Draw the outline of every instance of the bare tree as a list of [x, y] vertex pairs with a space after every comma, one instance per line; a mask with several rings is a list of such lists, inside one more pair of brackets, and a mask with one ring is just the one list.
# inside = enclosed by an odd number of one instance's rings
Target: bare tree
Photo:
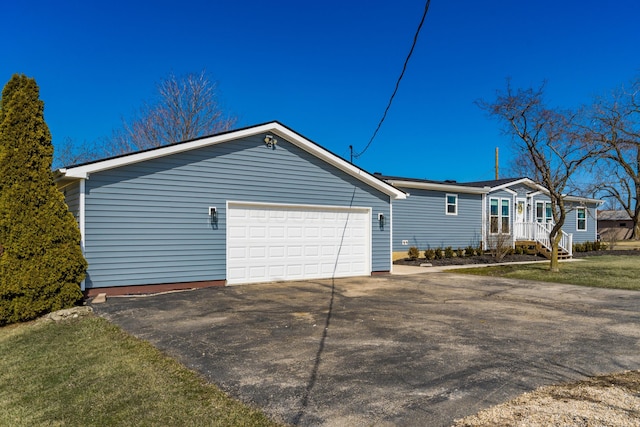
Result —
[[508, 80], [506, 90], [497, 92], [496, 98], [493, 102], [481, 101], [476, 102], [480, 107], [504, 124], [505, 133], [512, 136], [516, 153], [515, 163], [522, 172], [546, 188], [550, 199], [554, 224], [550, 232], [550, 240], [552, 244], [552, 256], [550, 266], [551, 271], [559, 272], [559, 244], [562, 237], [561, 230], [565, 222], [568, 210], [565, 204], [565, 191], [573, 174], [588, 160], [594, 156], [590, 146], [583, 141], [577, 128], [580, 117], [574, 112], [548, 108], [544, 101], [544, 83], [538, 88], [519, 89], [514, 90]]
[[597, 99], [591, 107], [589, 113], [590, 120], [589, 125], [585, 130], [585, 138], [602, 154], [592, 161], [592, 169], [595, 189], [599, 190], [604, 197], [608, 198], [623, 209], [629, 215], [633, 222], [632, 239], [640, 240], [640, 75], [627, 88], [623, 87], [613, 92], [610, 97]]
[[122, 119], [122, 127], [114, 131], [110, 137], [98, 139], [90, 143], [78, 144], [68, 138], [56, 144], [56, 157], [54, 163], [57, 167], [67, 166], [99, 159], [157, 147], [218, 133], [231, 129], [235, 125], [236, 117], [227, 114], [218, 102], [217, 85], [209, 77], [206, 71], [198, 73], [189, 73], [183, 76], [169, 75], [157, 84], [157, 96], [152, 100], [143, 104], [138, 113], [128, 120]]
[[216, 89], [216, 83], [211, 81], [206, 72], [190, 73], [179, 77], [172, 73], [157, 85], [157, 98], [151, 102], [144, 103], [138, 114], [130, 121], [123, 120], [122, 128], [114, 132], [109, 145], [113, 155], [120, 154], [157, 147], [229, 130], [236, 123], [236, 118], [225, 114], [218, 101]]
[[53, 164], [53, 168], [56, 169], [68, 166], [76, 165], [89, 162], [100, 158], [109, 157], [112, 153], [106, 150], [108, 146], [104, 139], [98, 140], [91, 142], [86, 142], [82, 144], [78, 144], [72, 139], [67, 137], [55, 144]]

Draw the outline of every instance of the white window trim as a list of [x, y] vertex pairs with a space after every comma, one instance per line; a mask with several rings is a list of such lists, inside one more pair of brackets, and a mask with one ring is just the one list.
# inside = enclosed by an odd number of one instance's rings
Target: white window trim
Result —
[[[512, 202], [510, 198], [506, 198], [492, 197], [489, 201], [489, 233], [493, 235], [502, 234], [512, 234], [512, 224], [511, 220], [512, 216], [512, 211], [511, 204]], [[492, 216], [491, 211], [491, 200], [498, 200], [498, 210], [497, 214], [498, 230], [497, 232], [491, 232], [491, 220]], [[509, 233], [502, 233], [502, 218], [508, 218], [509, 226]], [[509, 213], [506, 217], [502, 215], [502, 211], [503, 201], [507, 201], [507, 205], [509, 208]]]
[[[457, 216], [458, 214], [458, 194], [448, 193], [445, 196], [445, 215], [453, 216]], [[454, 213], [450, 213], [448, 208], [451, 204], [449, 202], [449, 197], [454, 197], [455, 201], [453, 205], [455, 207], [455, 211]]]
[[[551, 202], [543, 201], [535, 201], [535, 205], [534, 220], [535, 222], [546, 223], [553, 222], [553, 213], [551, 217], [547, 217], [547, 206], [551, 206]], [[538, 205], [542, 205], [542, 217], [538, 217], [538, 211], [537, 209]], [[541, 220], [543, 221], [538, 221], [539, 218], [543, 219]]]
[[[508, 234], [510, 235], [512, 231], [512, 224], [511, 220], [512, 214], [512, 200], [507, 198], [502, 198], [500, 201], [499, 209], [499, 213], [500, 223], [499, 222], [500, 233], [504, 234]], [[504, 202], [505, 201], [507, 202], [508, 214], [506, 217], [508, 221], [508, 225], [509, 229], [507, 233], [505, 233], [501, 230], [503, 229], [502, 225], [502, 221], [505, 217], [503, 214], [502, 209]]]
[[[544, 206], [545, 210], [544, 209], [545, 217], [544, 216], [545, 220], [546, 223], [550, 223], [554, 221], [553, 214], [552, 206], [551, 202], [545, 202]], [[551, 212], [551, 216], [547, 216], [548, 211], [549, 212]]]
[[[491, 234], [498, 234], [500, 229], [500, 198], [491, 197], [490, 199], [489, 197], [489, 222], [488, 226], [490, 235]], [[498, 232], [493, 232], [492, 229], [492, 220], [494, 216], [491, 211], [492, 207], [492, 203], [495, 199], [497, 202], [497, 214], [495, 215], [497, 218], [497, 228]]]
[[[577, 207], [576, 210], [576, 231], [587, 231], [587, 208], [585, 207]], [[584, 220], [583, 218], [584, 223], [584, 227], [582, 230], [579, 226], [581, 218], [579, 217], [579, 213], [582, 209], [584, 212]]]

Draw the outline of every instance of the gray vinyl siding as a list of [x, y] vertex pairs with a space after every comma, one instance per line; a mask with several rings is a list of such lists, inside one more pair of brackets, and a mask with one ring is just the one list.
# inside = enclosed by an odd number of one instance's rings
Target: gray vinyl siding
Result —
[[[416, 246], [421, 250], [433, 248], [450, 246], [454, 248], [472, 245], [476, 246], [481, 242], [482, 224], [482, 195], [477, 195], [427, 190], [400, 188], [411, 194], [406, 200], [397, 200], [393, 202], [393, 252], [407, 251], [410, 246]], [[445, 206], [446, 194], [458, 194], [458, 215], [446, 215]], [[409, 245], [402, 245], [402, 240], [407, 240]]]
[[[366, 207], [372, 209], [372, 271], [390, 271], [390, 223], [380, 230], [376, 213], [382, 213], [389, 219], [389, 196], [363, 183], [281, 138], [274, 150], [266, 147], [260, 135], [168, 156], [93, 174], [86, 182], [86, 206], [85, 251], [90, 265], [86, 282], [88, 288], [197, 281], [224, 280], [226, 275], [226, 202], [232, 201], [309, 205]], [[208, 214], [209, 206], [216, 206], [218, 213], [218, 223], [212, 223]]]
[[[596, 207], [594, 203], [588, 204], [567, 203], [568, 212], [563, 229], [565, 232], [573, 234], [573, 243], [582, 243], [588, 241], [596, 241], [597, 237], [597, 230]], [[586, 230], [577, 230], [577, 207], [586, 207]]]
[[[597, 229], [596, 208], [595, 204], [581, 205], [574, 202], [566, 202], [567, 211], [567, 215], [563, 229], [567, 234], [573, 234], [573, 243], [581, 243], [587, 241], [595, 241], [597, 234]], [[511, 205], [511, 220], [512, 224], [515, 219], [514, 210], [515, 197], [521, 198], [525, 198], [527, 194], [535, 190], [525, 185], [521, 184], [509, 187], [510, 190], [517, 192], [517, 197], [504, 190], [493, 192], [487, 195], [487, 218], [489, 218], [490, 206], [490, 198], [508, 198], [514, 202]], [[536, 195], [531, 198], [531, 205], [526, 212], [526, 221], [536, 221], [536, 202], [549, 202], [550, 198], [546, 195], [541, 193]], [[587, 206], [587, 231], [578, 231], [577, 228], [576, 206]], [[526, 202], [529, 203], [529, 198]]]
[[509, 187], [509, 190], [514, 191], [517, 193], [517, 197], [526, 197], [526, 195], [532, 191], [532, 189], [526, 185], [522, 184], [519, 184]]
[[70, 184], [63, 188], [63, 192], [65, 199], [67, 205], [69, 210], [77, 221], [79, 220], [80, 206], [80, 191], [79, 193], [80, 186], [80, 182], [75, 182]]
[[[565, 202], [566, 213], [566, 217], [563, 229], [567, 234], [573, 234], [573, 243], [580, 243], [588, 241], [595, 241], [597, 237], [597, 229], [596, 208], [595, 204], [581, 204], [574, 202]], [[586, 231], [577, 231], [577, 216], [576, 207], [587, 207], [587, 227]], [[533, 200], [532, 215], [533, 215], [532, 220], [535, 220], [535, 206], [536, 202], [549, 202], [550, 198], [545, 195], [541, 194], [534, 196]]]

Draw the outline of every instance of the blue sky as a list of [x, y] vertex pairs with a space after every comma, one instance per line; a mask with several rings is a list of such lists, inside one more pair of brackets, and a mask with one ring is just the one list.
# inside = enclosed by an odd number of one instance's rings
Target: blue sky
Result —
[[[79, 143], [105, 137], [154, 93], [155, 84], [170, 72], [180, 74], [205, 70], [218, 82], [221, 100], [228, 111], [238, 116], [238, 127], [277, 120], [346, 159], [351, 145], [359, 152], [368, 142], [389, 100], [425, 5], [422, 0], [368, 1], [189, 1], [34, 1], [24, 2], [13, 1], [3, 5], [0, 33], [0, 85], [4, 85], [15, 72], [36, 78], [45, 104], [45, 118], [52, 132], [54, 145], [68, 137]], [[509, 76], [514, 86], [538, 85], [546, 79], [549, 104], [564, 107], [574, 107], [625, 83], [640, 73], [640, 4], [637, 0], [583, 1], [566, 0], [510, 1], [433, 0], [415, 51], [390, 112], [371, 148], [355, 163], [371, 172], [430, 179], [468, 181], [494, 178], [494, 148], [499, 147], [503, 172], [508, 164], [510, 139], [501, 133], [499, 124], [474, 105], [475, 99], [491, 99]]]

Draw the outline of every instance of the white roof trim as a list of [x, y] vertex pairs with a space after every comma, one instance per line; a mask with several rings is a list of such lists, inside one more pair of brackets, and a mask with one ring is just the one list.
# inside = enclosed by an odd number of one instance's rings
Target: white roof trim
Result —
[[593, 203], [598, 205], [602, 205], [605, 201], [600, 199], [596, 199], [584, 197], [574, 196], [567, 196], [563, 198], [568, 201], [578, 202], [583, 203]]
[[506, 189], [511, 186], [523, 183], [533, 188], [539, 189], [544, 188], [532, 180], [528, 178], [521, 178], [516, 180], [509, 182], [493, 187], [491, 187], [491, 192], [496, 191], [503, 189]]
[[390, 179], [386, 181], [391, 185], [403, 188], [410, 188], [430, 190], [451, 192], [455, 193], [476, 194], [486, 194], [490, 191], [490, 187], [473, 187], [451, 184], [445, 184], [424, 182], [396, 179]]
[[277, 122], [268, 123], [195, 140], [162, 147], [155, 149], [104, 160], [74, 167], [59, 169], [59, 174], [66, 178], [88, 179], [91, 173], [103, 171], [152, 159], [159, 158], [186, 151], [230, 141], [263, 133], [275, 133], [293, 144], [374, 188], [396, 199], [406, 199], [406, 193], [379, 179], [330, 152]]
[[[508, 187], [522, 183], [530, 187], [535, 189], [537, 191], [527, 193], [527, 197], [533, 197], [539, 194], [548, 194], [549, 192], [546, 187], [543, 186], [528, 178], [523, 178], [516, 180], [491, 188], [491, 192], [499, 190], [513, 191], [506, 188]], [[563, 198], [567, 201], [586, 203], [595, 203], [600, 205], [604, 203], [604, 200], [588, 198], [584, 197], [577, 196], [563, 195]]]

